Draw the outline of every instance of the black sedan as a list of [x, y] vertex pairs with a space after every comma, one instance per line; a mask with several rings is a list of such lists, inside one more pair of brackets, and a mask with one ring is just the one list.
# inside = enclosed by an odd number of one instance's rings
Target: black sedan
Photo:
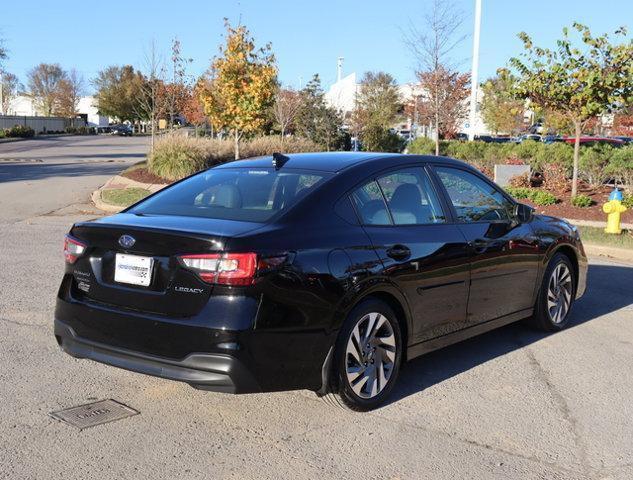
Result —
[[558, 331], [567, 325], [572, 304], [585, 291], [587, 260], [576, 228], [561, 219], [534, 214], [531, 208], [518, 203], [475, 169], [459, 161], [440, 157], [349, 152], [278, 155], [229, 163], [195, 174], [145, 199], [116, 215], [74, 225], [65, 239], [66, 270], [58, 293], [54, 329], [57, 342], [68, 354], [155, 376], [186, 382], [195, 388], [232, 393], [309, 389], [353, 410], [368, 410], [384, 402], [393, 389], [402, 363], [414, 357], [509, 323], [526, 319], [541, 330]]

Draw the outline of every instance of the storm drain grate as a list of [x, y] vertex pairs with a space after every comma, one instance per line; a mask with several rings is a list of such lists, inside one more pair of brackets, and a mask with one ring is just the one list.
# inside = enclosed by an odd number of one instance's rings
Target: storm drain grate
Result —
[[52, 417], [83, 430], [83, 429], [119, 420], [139, 414], [140, 412], [119, 402], [111, 399], [107, 399], [83, 405], [72, 407], [54, 412], [49, 413]]

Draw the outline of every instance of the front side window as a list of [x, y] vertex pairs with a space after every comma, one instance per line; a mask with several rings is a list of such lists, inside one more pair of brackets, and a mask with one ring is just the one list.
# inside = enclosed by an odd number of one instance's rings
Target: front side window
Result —
[[428, 178], [423, 169], [418, 167], [405, 169], [393, 172], [366, 183], [352, 194], [352, 199], [364, 225], [411, 225], [444, 222], [445, 218], [437, 198]]
[[476, 175], [460, 169], [445, 167], [436, 167], [435, 169], [441, 181], [446, 189], [451, 202], [456, 211], [458, 220], [464, 222], [510, 220], [514, 204], [509, 200], [497, 189]]
[[291, 170], [279, 171], [272, 169], [226, 168], [228, 169], [214, 169], [203, 172], [165, 190], [142, 202], [131, 209], [130, 213], [154, 215], [176, 215], [256, 222], [266, 222], [275, 215], [288, 209], [311, 192], [326, 179], [327, 174]]

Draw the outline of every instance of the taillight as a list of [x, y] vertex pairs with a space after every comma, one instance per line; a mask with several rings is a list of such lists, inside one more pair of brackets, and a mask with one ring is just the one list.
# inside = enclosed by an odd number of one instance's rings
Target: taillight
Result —
[[87, 245], [76, 239], [66, 234], [64, 241], [64, 254], [66, 262], [70, 264], [74, 264], [77, 259], [86, 251]]
[[229, 253], [227, 254], [211, 254], [185, 255], [178, 257], [180, 261], [186, 268], [195, 272], [205, 282], [218, 284], [243, 286], [252, 284], [256, 270], [257, 262], [257, 255], [254, 253]]

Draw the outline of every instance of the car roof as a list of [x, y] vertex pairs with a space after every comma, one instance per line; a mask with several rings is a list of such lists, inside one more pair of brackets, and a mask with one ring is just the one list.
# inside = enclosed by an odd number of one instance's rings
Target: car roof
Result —
[[[321, 171], [335, 173], [360, 164], [374, 163], [389, 158], [393, 161], [393, 166], [411, 161], [432, 161], [442, 163], [464, 164], [451, 158], [444, 157], [377, 152], [315, 152], [313, 153], [304, 153], [284, 154], [288, 159], [281, 168], [290, 169], [299, 169]], [[273, 166], [273, 155], [228, 162], [214, 168], [269, 168]]]

